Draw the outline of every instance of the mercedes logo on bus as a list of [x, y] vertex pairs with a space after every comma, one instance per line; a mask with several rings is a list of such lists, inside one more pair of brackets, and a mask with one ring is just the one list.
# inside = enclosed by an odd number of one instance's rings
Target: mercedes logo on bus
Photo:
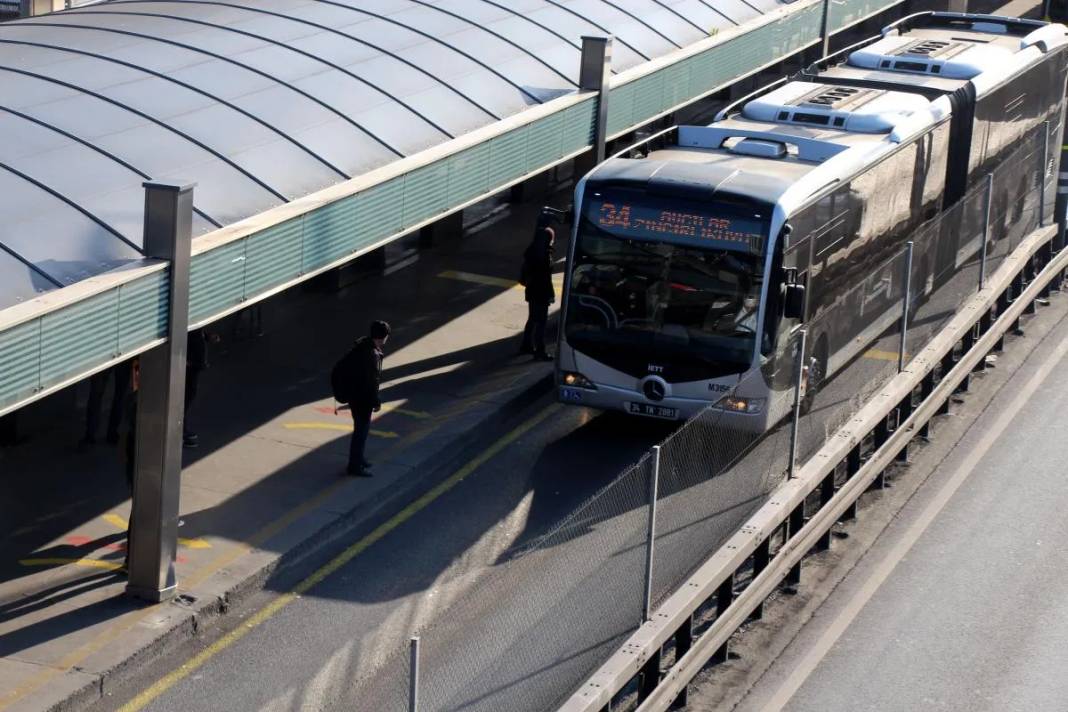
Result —
[[646, 398], [651, 401], [657, 402], [662, 401], [667, 394], [667, 383], [662, 379], [655, 376], [648, 376], [641, 383], [641, 389]]

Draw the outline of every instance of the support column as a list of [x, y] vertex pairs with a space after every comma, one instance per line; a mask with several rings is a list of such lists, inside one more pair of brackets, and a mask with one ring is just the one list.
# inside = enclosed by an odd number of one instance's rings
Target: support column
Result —
[[187, 344], [193, 185], [145, 182], [144, 249], [146, 256], [170, 262], [167, 341], [140, 356], [140, 364], [132, 509], [128, 542], [129, 558], [127, 594], [154, 602], [173, 598], [176, 588], [175, 564], [179, 507]]
[[579, 86], [580, 91], [597, 91], [593, 144], [592, 150], [576, 159], [576, 173], [583, 174], [605, 160], [606, 153], [608, 104], [610, 85], [612, 36], [604, 37], [583, 36]]

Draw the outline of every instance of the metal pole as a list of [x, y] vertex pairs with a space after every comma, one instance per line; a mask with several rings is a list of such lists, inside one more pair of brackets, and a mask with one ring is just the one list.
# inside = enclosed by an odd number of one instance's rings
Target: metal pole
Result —
[[419, 679], [420, 636], [413, 636], [410, 640], [410, 665], [409, 704], [408, 708], [409, 712], [418, 712], [419, 703], [418, 701]]
[[788, 479], [793, 479], [795, 475], [797, 443], [802, 399], [801, 393], [804, 376], [804, 365], [807, 336], [807, 330], [801, 328], [799, 335], [795, 380], [795, 394], [793, 408], [793, 416], [790, 434], [790, 448], [788, 468]]
[[985, 205], [982, 237], [981, 258], [979, 281], [979, 290], [984, 289], [985, 283], [991, 216], [993, 184], [993, 173], [986, 175]]
[[1049, 151], [1049, 128], [1050, 122], [1047, 120], [1042, 123], [1043, 129], [1043, 146], [1042, 163], [1039, 178], [1040, 195], [1039, 196], [1039, 216], [1038, 223], [1039, 227], [1044, 226], [1046, 197], [1046, 181]]
[[612, 37], [583, 36], [580, 63], [579, 87], [581, 91], [597, 91], [597, 113], [595, 117], [595, 125], [593, 152], [594, 166], [604, 161], [606, 153], [608, 100], [611, 72]]
[[822, 7], [821, 28], [820, 32], [821, 44], [820, 57], [817, 59], [823, 59], [828, 55], [829, 51], [830, 32], [829, 31], [830, 18], [831, 0], [823, 0]]
[[903, 302], [901, 324], [901, 332], [898, 359], [898, 372], [903, 371], [905, 355], [908, 321], [908, 317], [910, 305], [911, 277], [914, 245], [913, 241], [909, 241], [906, 248], [907, 252], [905, 269]]
[[651, 619], [651, 608], [652, 582], [656, 518], [661, 451], [661, 447], [657, 445], [652, 448], [652, 454], [653, 468], [649, 483], [648, 522], [645, 570], [645, 584], [643, 602], [643, 612], [642, 623]]
[[139, 356], [140, 373], [137, 403], [132, 503], [128, 541], [128, 595], [156, 602], [173, 598], [177, 585], [175, 567], [180, 491], [188, 322], [193, 196], [193, 185], [145, 182], [144, 255], [169, 261], [167, 340]]

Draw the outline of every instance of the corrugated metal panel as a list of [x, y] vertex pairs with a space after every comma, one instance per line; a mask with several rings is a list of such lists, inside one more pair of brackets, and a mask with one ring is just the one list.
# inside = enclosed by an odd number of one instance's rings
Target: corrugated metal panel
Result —
[[302, 270], [303, 229], [304, 217], [290, 220], [257, 233], [248, 238], [246, 249], [244, 296], [248, 297], [260, 294], [299, 276]]
[[242, 301], [244, 296], [244, 268], [246, 259], [245, 250], [248, 237], [222, 246], [214, 250], [194, 256], [191, 266], [190, 279], [190, 298], [189, 317], [191, 322], [198, 322], [228, 309]]
[[302, 260], [304, 272], [309, 272], [340, 258], [352, 251], [353, 235], [355, 228], [357, 204], [357, 196], [352, 196], [325, 206], [304, 216], [302, 239]]
[[[608, 135], [613, 136], [634, 128], [679, 104], [699, 97], [750, 72], [755, 68], [786, 57], [819, 38], [820, 6], [813, 5], [714, 46], [703, 52], [613, 89], [609, 101]], [[879, 0], [859, 0], [876, 4]]]
[[370, 188], [358, 194], [355, 221], [355, 233], [353, 237], [353, 249], [357, 249], [374, 243], [400, 231], [402, 227], [401, 221], [403, 208], [404, 175], [382, 184]]
[[526, 159], [522, 172], [527, 173], [537, 171], [544, 166], [558, 159], [563, 154], [561, 150], [561, 127], [563, 123], [563, 117], [559, 114], [554, 114], [528, 127]]
[[157, 339], [165, 337], [169, 302], [169, 270], [154, 273], [136, 281], [120, 286], [119, 294], [118, 352], [123, 354], [128, 353]]
[[837, 0], [830, 5], [830, 26], [834, 31], [842, 29], [862, 20], [875, 13], [886, 9], [896, 3], [887, 3], [883, 0]]
[[527, 126], [510, 133], [491, 139], [489, 143], [490, 151], [490, 160], [489, 181], [491, 185], [504, 185], [516, 176], [516, 166], [525, 166], [526, 145], [528, 137]]
[[117, 288], [71, 305], [64, 309], [42, 316], [41, 332], [40, 378], [43, 386], [53, 385], [91, 369], [115, 357], [118, 352], [119, 292]]
[[40, 363], [40, 339], [41, 319], [35, 319], [0, 333], [0, 409], [9, 406], [31, 397], [40, 387], [39, 367]]
[[449, 170], [447, 160], [434, 163], [411, 172], [405, 175], [402, 226], [408, 227], [443, 212], [449, 207], [449, 192], [448, 188]]
[[490, 147], [485, 144], [480, 144], [455, 155], [449, 159], [449, 202], [453, 205], [459, 205], [480, 195], [490, 188], [489, 177], [490, 155]]
[[592, 96], [580, 104], [571, 107], [563, 111], [564, 119], [561, 129], [561, 142], [563, 155], [567, 155], [588, 146], [592, 145], [594, 132], [594, 123], [596, 104]]

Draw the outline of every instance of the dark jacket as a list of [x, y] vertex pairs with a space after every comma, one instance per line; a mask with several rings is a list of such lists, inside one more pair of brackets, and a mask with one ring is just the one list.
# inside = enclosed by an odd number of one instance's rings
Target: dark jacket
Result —
[[555, 293], [552, 281], [552, 266], [553, 250], [551, 238], [553, 233], [547, 228], [539, 228], [535, 234], [534, 239], [525, 251], [523, 265], [521, 273], [524, 286], [526, 302], [538, 304], [552, 304], [555, 300]]
[[380, 406], [379, 393], [379, 383], [382, 364], [382, 352], [377, 349], [373, 340], [368, 336], [364, 336], [357, 339], [353, 349], [352, 358], [347, 361], [351, 370], [349, 377], [349, 383], [351, 387], [351, 397], [350, 402], [354, 408], [358, 407], [371, 408]]

